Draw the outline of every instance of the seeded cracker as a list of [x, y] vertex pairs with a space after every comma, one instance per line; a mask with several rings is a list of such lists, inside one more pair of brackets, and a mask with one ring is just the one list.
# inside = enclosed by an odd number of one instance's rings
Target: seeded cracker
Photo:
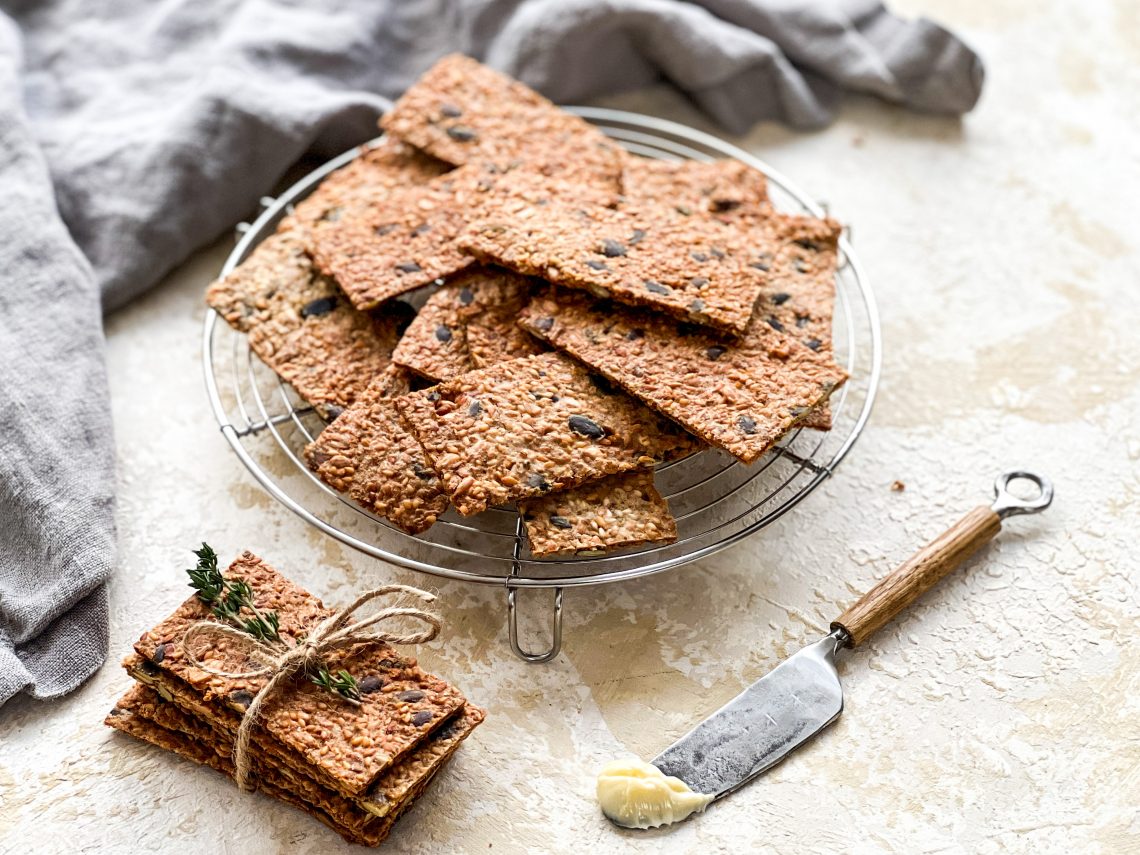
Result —
[[632, 305], [642, 305], [734, 334], [744, 333], [765, 280], [764, 272], [750, 264], [756, 260], [749, 242], [739, 241], [739, 231], [713, 218], [678, 217], [659, 208], [626, 206], [619, 210], [556, 198], [541, 206], [532, 206], [527, 200], [498, 194], [498, 205], [483, 204], [484, 219], [467, 229], [459, 240], [472, 255], [517, 271]]
[[337, 282], [357, 308], [365, 310], [391, 298], [461, 272], [475, 262], [460, 246], [459, 240], [468, 223], [480, 218], [485, 205], [507, 189], [532, 204], [543, 204], [552, 196], [586, 200], [595, 205], [615, 205], [617, 193], [601, 191], [537, 173], [533, 164], [519, 163], [506, 167], [474, 163], [442, 175], [425, 184], [395, 191], [374, 203], [320, 229], [310, 231], [307, 246], [318, 268]]
[[[291, 683], [288, 691], [274, 696], [266, 705], [259, 728], [299, 759], [322, 784], [346, 796], [358, 797], [389, 769], [465, 704], [461, 694], [443, 681], [420, 670], [414, 662], [385, 644], [366, 644], [335, 653], [326, 663], [331, 672], [342, 668], [355, 675], [376, 675], [383, 688], [364, 695], [359, 708], [330, 700], [327, 691], [303, 679]], [[266, 681], [264, 677], [241, 679], [212, 675], [188, 664], [180, 642], [188, 626], [211, 616], [207, 607], [193, 595], [168, 618], [141, 636], [134, 649], [162, 672], [187, 683], [206, 703], [242, 712]], [[259, 610], [279, 612], [281, 635], [290, 644], [332, 613], [318, 599], [290, 582], [247, 551], [226, 570], [226, 577], [245, 579], [254, 591]], [[229, 668], [246, 660], [241, 648], [231, 639], [217, 639], [209, 650], [199, 652], [205, 665]]]
[[[306, 804], [319, 806], [341, 826], [355, 830], [388, 816], [407, 803], [452, 755], [461, 743], [485, 718], [483, 710], [468, 705], [400, 762], [384, 773], [366, 793], [355, 799], [348, 798], [317, 783], [303, 767], [292, 765], [295, 761], [274, 742], [255, 731], [253, 757], [259, 783], [264, 784], [268, 777], [291, 794], [301, 796]], [[225, 761], [224, 772], [233, 777], [232, 756], [233, 744], [240, 718], [235, 712], [213, 710], [196, 700], [187, 686], [165, 676], [156, 677], [140, 668], [144, 661], [135, 653], [123, 664], [141, 681], [118, 702], [107, 723], [115, 727], [114, 714], [126, 709], [162, 728], [192, 737], [196, 744], [211, 749]]]
[[351, 307], [333, 283], [316, 273], [297, 238], [287, 233], [268, 237], [242, 265], [207, 289], [207, 302], [234, 328], [248, 333], [249, 347], [325, 418], [334, 418], [363, 391], [373, 377], [388, 366], [401, 330], [412, 315], [410, 307], [398, 302], [373, 315], [362, 313]]
[[599, 554], [617, 549], [655, 543], [668, 543], [676, 540], [677, 528], [666, 501], [655, 488], [651, 470], [636, 470], [615, 475], [566, 491], [520, 502], [531, 554], [535, 557]]
[[468, 350], [473, 368], [477, 369], [484, 368], [503, 362], [522, 357], [546, 352], [548, 349], [542, 342], [519, 327], [516, 316], [497, 320], [492, 324], [481, 318], [481, 322], [468, 324], [465, 331]]
[[510, 361], [466, 374], [431, 389], [396, 399], [399, 413], [420, 442], [458, 512], [469, 516], [494, 505], [565, 489], [610, 474], [644, 467], [691, 452], [698, 445], [692, 438], [599, 378], [595, 379], [574, 362], [559, 354], [546, 354]]
[[598, 302], [570, 292], [555, 292], [534, 299], [519, 321], [528, 329], [605, 376], [648, 405], [665, 414], [712, 445], [723, 448], [747, 464], [755, 461], [808, 411], [823, 402], [847, 377], [829, 355], [812, 349], [758, 317], [741, 340], [734, 342], [714, 337], [689, 324], [679, 324], [649, 312], [618, 312], [609, 301]]
[[[756, 220], [757, 227], [768, 231], [765, 241], [773, 246], [771, 256], [762, 258], [757, 262], [769, 265], [768, 278], [755, 312], [769, 324], [796, 335], [803, 344], [819, 353], [833, 354], [832, 333], [839, 237], [842, 229], [834, 220], [790, 215], [774, 215]], [[831, 408], [825, 402], [804, 416], [801, 426], [828, 431], [831, 427]]]
[[447, 508], [448, 500], [419, 443], [401, 422], [387, 388], [381, 383], [366, 390], [359, 400], [330, 425], [305, 449], [304, 456], [309, 466], [328, 484], [339, 491], [346, 492], [362, 506], [414, 535], [429, 528]]
[[324, 228], [342, 219], [358, 215], [394, 192], [425, 183], [449, 170], [450, 166], [392, 138], [385, 138], [374, 146], [363, 147], [351, 162], [327, 176], [312, 193], [296, 205], [295, 210], [278, 225], [278, 231], [300, 231]]
[[[172, 731], [157, 725], [140, 713], [136, 699], [129, 693], [115, 705], [105, 720], [105, 724], [135, 738], [176, 754], [186, 760], [210, 767], [233, 778], [233, 761], [221, 756], [209, 747], [182, 732]], [[264, 793], [316, 818], [350, 842], [365, 845], [377, 845], [383, 837], [365, 836], [339, 824], [322, 806], [306, 801], [304, 797], [295, 794], [272, 772], [259, 769], [259, 789]]]
[[698, 161], [671, 161], [646, 158], [627, 154], [623, 156], [622, 194], [627, 201], [634, 204], [648, 204], [671, 208], [682, 216], [715, 213], [723, 216], [734, 212], [756, 214], [769, 210], [766, 178], [763, 173], [736, 160]]
[[620, 149], [586, 121], [563, 111], [525, 85], [462, 55], [445, 56], [422, 76], [381, 119], [381, 128], [435, 157], [457, 166], [477, 162], [506, 167], [517, 161], [528, 161], [546, 174], [616, 192], [620, 189], [621, 164]]
[[518, 331], [519, 336], [534, 341], [528, 334], [518, 329], [515, 319], [529, 298], [531, 282], [528, 278], [503, 269], [478, 266], [462, 273], [447, 282], [429, 298], [401, 339], [393, 355], [393, 361], [431, 380], [448, 380], [474, 368], [467, 341], [467, 328], [471, 322], [477, 320], [495, 329], [506, 327]]

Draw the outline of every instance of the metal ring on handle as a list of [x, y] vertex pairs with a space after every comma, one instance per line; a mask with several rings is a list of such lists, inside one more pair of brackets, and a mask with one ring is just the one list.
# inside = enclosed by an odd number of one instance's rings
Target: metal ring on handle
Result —
[[[995, 500], [991, 508], [1001, 519], [1014, 515], [1039, 513], [1049, 507], [1053, 499], [1054, 489], [1051, 481], [1045, 476], [1025, 470], [1014, 470], [1003, 473], [996, 478], [994, 486]], [[1008, 490], [1010, 481], [1021, 479], [1033, 482], [1039, 488], [1039, 494], [1031, 499], [1022, 499]]]

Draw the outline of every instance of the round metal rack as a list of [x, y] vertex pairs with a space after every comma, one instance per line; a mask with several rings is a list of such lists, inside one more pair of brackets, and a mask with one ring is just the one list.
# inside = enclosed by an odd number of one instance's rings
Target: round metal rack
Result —
[[[444, 578], [502, 586], [506, 589], [510, 646], [517, 655], [533, 663], [554, 659], [561, 645], [563, 589], [570, 587], [619, 582], [680, 566], [726, 549], [788, 512], [829, 476], [855, 443], [869, 416], [880, 374], [881, 344], [877, 311], [868, 282], [852, 250], [849, 231], [841, 238], [834, 321], [834, 352], [851, 377], [832, 398], [832, 431], [794, 430], [758, 462], [746, 467], [721, 451], [709, 450], [660, 466], [656, 473], [657, 488], [667, 497], [678, 526], [678, 541], [599, 557], [535, 559], [528, 556], [521, 519], [513, 508], [495, 508], [466, 519], [449, 510], [432, 528], [417, 537], [404, 533], [325, 485], [305, 465], [301, 452], [325, 424], [292, 390], [250, 352], [245, 336], [230, 329], [214, 312], [207, 312], [204, 331], [204, 367], [208, 395], [223, 435], [240, 460], [271, 495], [310, 524], [347, 545], [383, 561]], [[775, 170], [744, 151], [707, 134], [667, 121], [614, 110], [571, 108], [634, 153], [654, 158], [708, 160], [733, 157], [766, 173], [773, 202], [780, 209], [822, 216], [825, 210]], [[240, 239], [221, 271], [228, 274], [322, 178], [358, 155], [354, 149], [316, 169], [277, 198], [262, 199], [264, 210], [254, 223], [239, 227]], [[543, 652], [526, 651], [519, 642], [516, 598], [519, 588], [554, 589], [550, 646]]]

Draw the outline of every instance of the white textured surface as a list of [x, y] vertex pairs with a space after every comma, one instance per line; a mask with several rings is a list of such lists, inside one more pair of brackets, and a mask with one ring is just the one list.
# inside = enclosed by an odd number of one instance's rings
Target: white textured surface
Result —
[[[1117, 852], [1140, 850], [1140, 586], [1134, 544], [1140, 533], [1140, 240], [1135, 227], [1140, 171], [1140, 7], [1134, 1], [1074, 3], [901, 3], [960, 29], [987, 58], [988, 88], [980, 108], [964, 122], [910, 115], [869, 101], [853, 101], [833, 129], [806, 137], [766, 127], [739, 142], [821, 196], [848, 222], [880, 298], [886, 346], [884, 382], [872, 426], [834, 478], [792, 514], [726, 555], [642, 582], [568, 593], [565, 654], [549, 667], [526, 666], [508, 654], [501, 591], [439, 583], [449, 629], [421, 658], [490, 709], [490, 718], [388, 843], [393, 852], [520, 851]], [[187, 549], [205, 537], [227, 554], [253, 548], [335, 603], [382, 578], [423, 581], [367, 561], [310, 530], [260, 492], [217, 434], [201, 387], [199, 342], [203, 290], [229, 245], [202, 253], [153, 295], [108, 320], [120, 466], [121, 565], [113, 586], [113, 660], [183, 596]], [[600, 817], [592, 800], [593, 774], [606, 760], [626, 752], [650, 756], [826, 625], [841, 607], [961, 512], [986, 497], [994, 473], [1020, 463], [1052, 475], [1059, 497], [1047, 515], [1014, 519], [999, 542], [841, 666], [848, 708], [836, 727], [755, 784], [691, 822], [668, 832], [618, 833]], [[0, 718], [0, 850], [7, 852], [328, 852], [343, 848], [340, 839], [311, 819], [259, 796], [242, 796], [223, 778], [106, 731], [100, 720], [128, 681], [113, 662], [73, 697], [48, 707], [19, 701]], [[701, 125], [701, 119], [667, 92], [649, 92], [610, 103]]]

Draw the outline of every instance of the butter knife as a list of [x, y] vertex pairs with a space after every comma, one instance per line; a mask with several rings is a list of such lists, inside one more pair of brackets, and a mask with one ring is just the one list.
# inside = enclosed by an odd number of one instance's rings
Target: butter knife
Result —
[[[1049, 507], [1053, 497], [1053, 485], [1043, 476], [1027, 471], [1010, 471], [999, 476], [994, 484], [995, 500], [991, 506], [979, 506], [889, 574], [833, 622], [828, 635], [791, 656], [655, 758], [653, 764], [666, 775], [679, 778], [693, 790], [718, 799], [733, 792], [784, 759], [789, 754], [838, 718], [843, 708], [843, 696], [835, 661], [840, 650], [860, 645], [1001, 531], [1001, 521], [1012, 515], [1037, 513]], [[1033, 499], [1023, 499], [1008, 491], [1013, 480], [1033, 481], [1039, 492]]]

